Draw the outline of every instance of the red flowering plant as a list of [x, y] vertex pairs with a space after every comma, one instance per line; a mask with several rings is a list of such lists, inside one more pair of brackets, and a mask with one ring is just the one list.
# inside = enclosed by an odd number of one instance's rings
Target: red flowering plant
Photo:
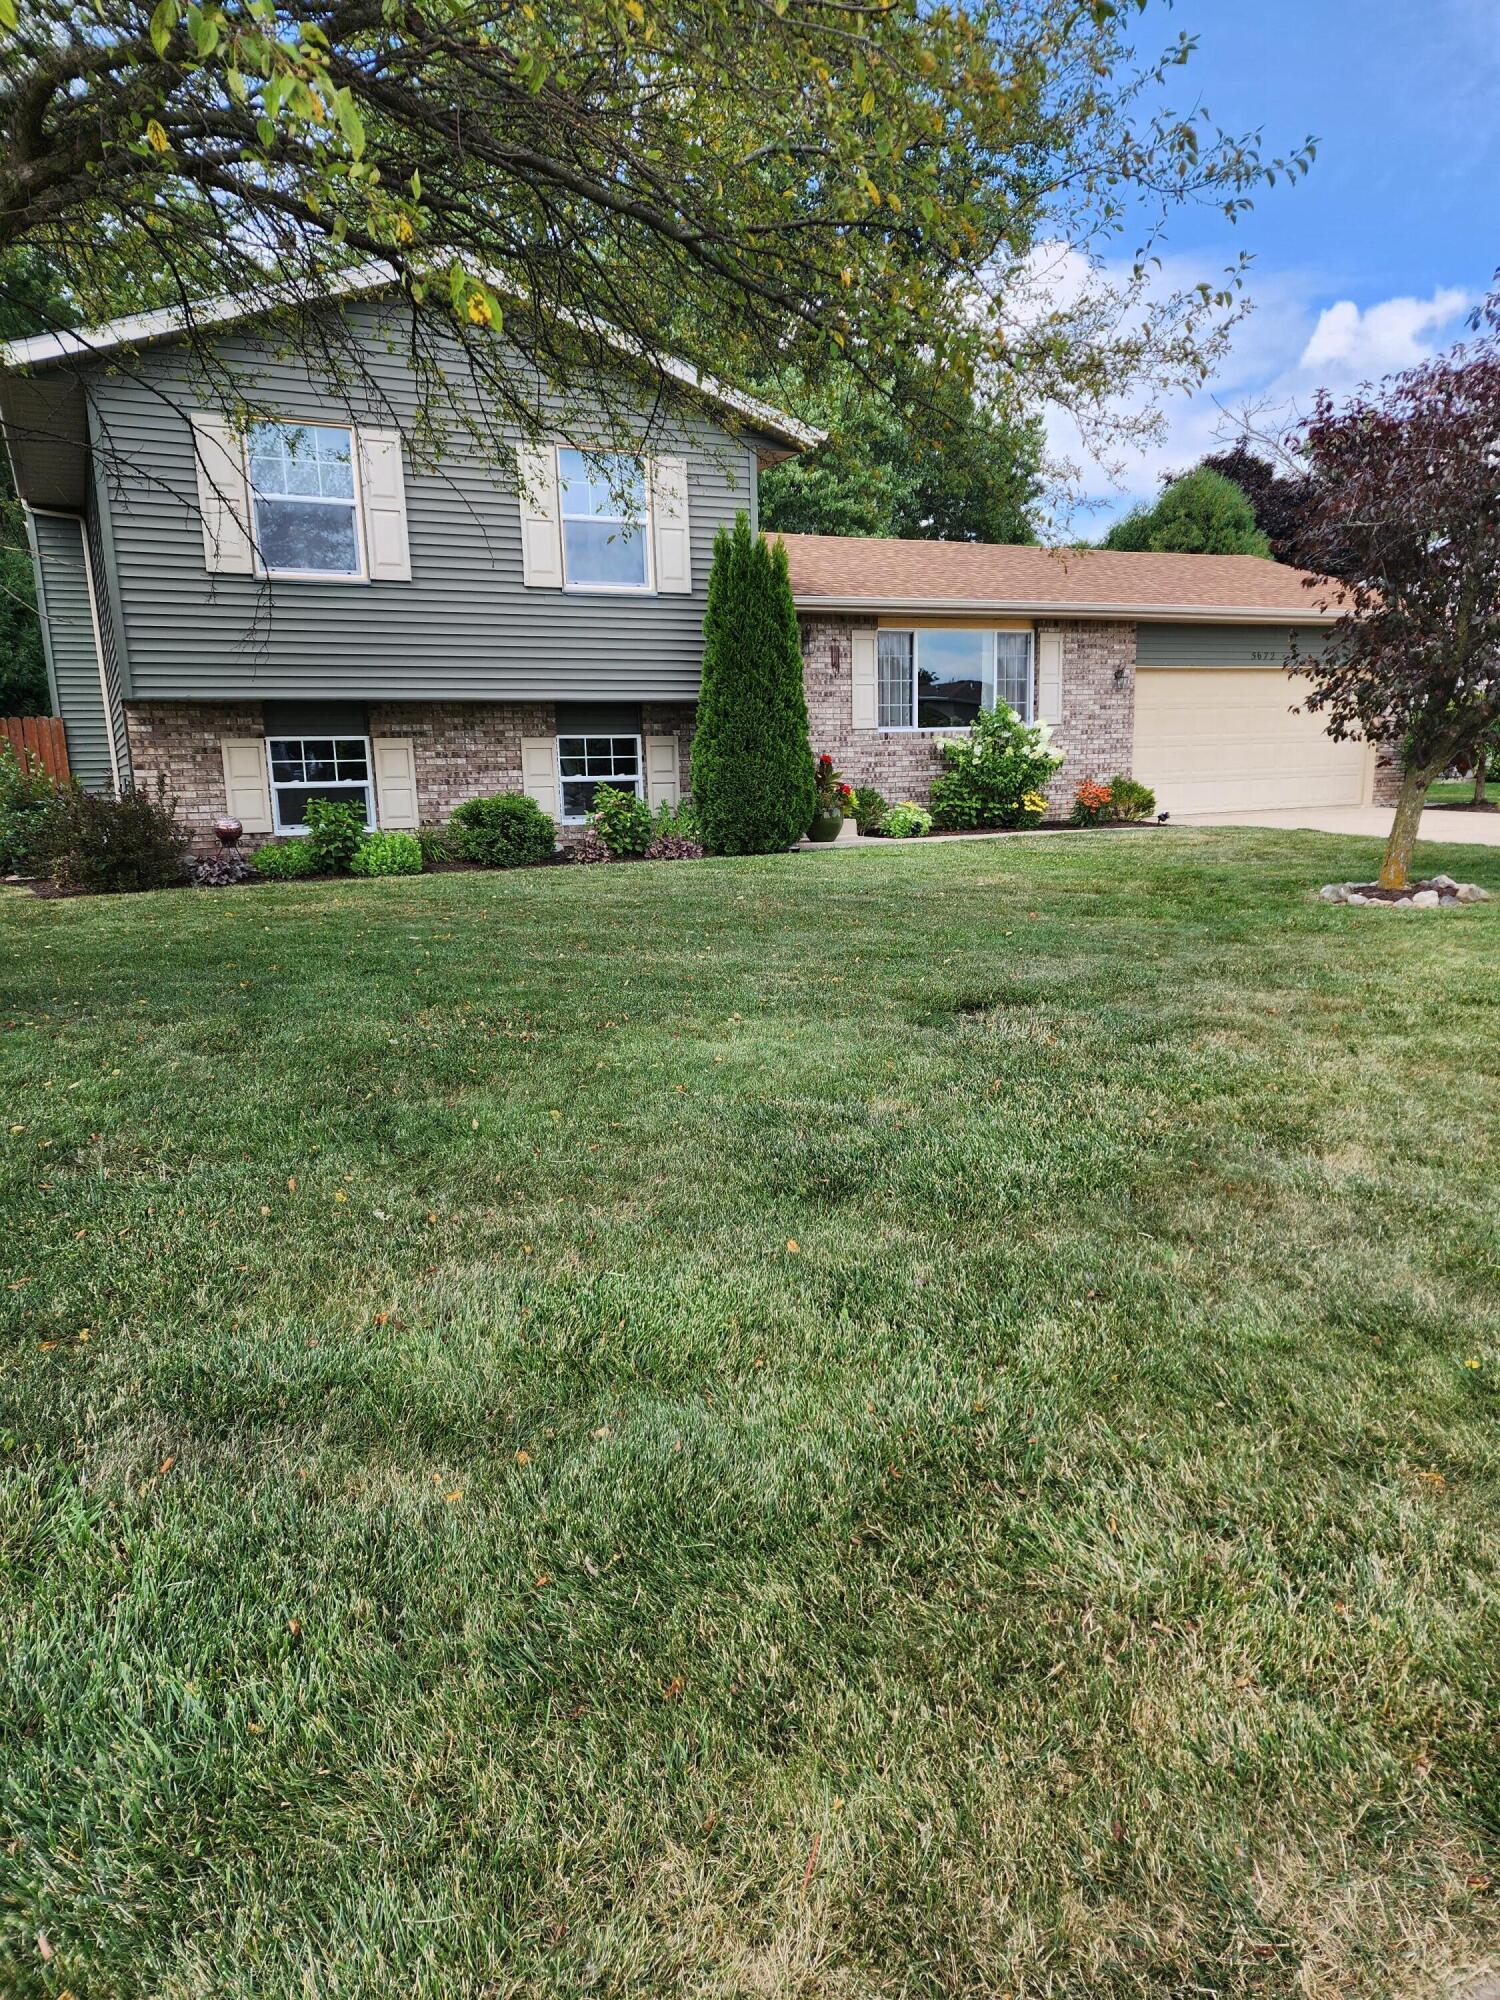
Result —
[[815, 777], [818, 811], [823, 812], [839, 811], [847, 818], [854, 812], [854, 798], [853, 789], [835, 768], [831, 756], [825, 753], [819, 755], [815, 764]]
[[1073, 825], [1095, 826], [1112, 817], [1113, 798], [1110, 785], [1086, 779], [1076, 788], [1071, 817]]

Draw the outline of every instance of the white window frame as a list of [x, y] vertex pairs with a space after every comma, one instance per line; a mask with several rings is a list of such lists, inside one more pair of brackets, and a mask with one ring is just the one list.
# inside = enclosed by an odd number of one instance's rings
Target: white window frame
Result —
[[571, 783], [592, 781], [613, 786], [617, 789], [628, 789], [627, 785], [618, 779], [601, 777], [596, 780], [565, 777], [562, 770], [563, 746], [567, 741], [583, 743], [588, 740], [631, 741], [636, 745], [636, 773], [634, 788], [637, 797], [646, 798], [645, 784], [644, 743], [641, 735], [627, 731], [599, 729], [595, 730], [570, 730], [556, 737], [556, 750], [558, 787], [557, 802], [560, 825], [581, 826], [587, 824], [588, 814], [571, 815], [566, 812], [566, 786]]
[[[591, 454], [577, 446], [560, 444], [553, 447], [557, 502], [558, 541], [561, 558], [564, 592], [576, 594], [597, 594], [642, 596], [656, 594], [655, 561], [650, 466], [645, 456], [627, 452], [598, 454], [602, 457], [630, 459], [641, 467], [645, 512], [639, 517], [567, 514], [565, 506], [565, 483], [562, 464], [563, 452], [576, 451], [587, 461]], [[587, 520], [634, 528], [640, 535], [644, 550], [644, 581], [639, 584], [617, 584], [574, 581], [569, 575], [567, 525], [569, 521]]]
[[[1000, 637], [1024, 637], [1027, 643], [1027, 706], [1020, 719], [1029, 723], [1035, 721], [1037, 697], [1035, 632], [1030, 628], [1003, 628], [953, 627], [937, 628], [881, 626], [877, 634], [876, 693], [877, 707], [877, 729], [884, 734], [960, 735], [967, 732], [968, 725], [921, 725], [917, 720], [920, 699], [919, 686], [921, 642], [925, 630], [976, 631], [986, 640], [983, 678], [991, 708], [997, 701], [997, 655], [996, 640]], [[911, 638], [911, 722], [906, 724], [886, 724], [878, 722], [880, 691], [879, 639], [888, 632]]]
[[[305, 581], [334, 584], [360, 584], [370, 582], [365, 531], [359, 434], [353, 425], [287, 417], [261, 420], [244, 434], [245, 477], [251, 523], [255, 574], [270, 581]], [[358, 567], [351, 571], [270, 568], [264, 563], [252, 463], [251, 435], [259, 423], [297, 430], [339, 430], [349, 437], [351, 450], [352, 496]], [[321, 495], [271, 495], [269, 500], [308, 501], [322, 505]]]
[[[366, 817], [365, 829], [368, 833], [376, 828], [376, 806], [372, 746], [370, 737], [336, 732], [314, 733], [295, 736], [283, 735], [266, 739], [266, 775], [270, 793], [273, 830], [280, 835], [306, 835], [308, 828], [305, 822], [283, 821], [280, 794], [284, 782], [286, 789], [305, 789], [315, 786], [349, 792], [352, 801], [358, 792], [363, 791]], [[275, 745], [283, 744], [305, 745], [308, 741], [361, 742], [365, 750], [366, 776], [364, 782], [333, 780], [303, 780], [300, 784], [277, 780], [275, 776]]]

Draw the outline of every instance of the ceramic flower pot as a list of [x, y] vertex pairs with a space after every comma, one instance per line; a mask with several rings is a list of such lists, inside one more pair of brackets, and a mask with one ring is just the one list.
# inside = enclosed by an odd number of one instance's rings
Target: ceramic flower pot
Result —
[[844, 816], [837, 808], [820, 808], [814, 814], [807, 836], [810, 841], [826, 843], [836, 841], [842, 828]]

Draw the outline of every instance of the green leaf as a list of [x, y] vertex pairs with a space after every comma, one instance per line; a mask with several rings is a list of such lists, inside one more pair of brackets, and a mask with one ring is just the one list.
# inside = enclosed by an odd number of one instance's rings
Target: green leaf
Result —
[[176, 0], [159, 0], [150, 18], [149, 36], [158, 57], [164, 57], [173, 32], [177, 24], [179, 8]]
[[345, 87], [337, 91], [334, 97], [334, 105], [339, 126], [346, 143], [357, 161], [362, 155], [365, 145], [365, 131], [362, 119], [349, 89]]

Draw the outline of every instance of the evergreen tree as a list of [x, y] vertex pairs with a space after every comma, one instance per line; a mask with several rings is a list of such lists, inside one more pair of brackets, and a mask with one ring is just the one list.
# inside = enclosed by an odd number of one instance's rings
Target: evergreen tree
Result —
[[705, 653], [692, 760], [694, 801], [704, 844], [716, 854], [783, 852], [807, 831], [817, 804], [813, 760], [810, 748], [799, 635], [784, 546], [752, 535], [746, 514], [739, 514], [732, 532], [721, 527], [716, 537], [705, 619]]
[[1169, 484], [1153, 507], [1134, 509], [1110, 530], [1101, 545], [1112, 550], [1239, 554], [1268, 558], [1271, 554], [1270, 543], [1258, 525], [1250, 500], [1234, 482], [1217, 472], [1201, 466]]

